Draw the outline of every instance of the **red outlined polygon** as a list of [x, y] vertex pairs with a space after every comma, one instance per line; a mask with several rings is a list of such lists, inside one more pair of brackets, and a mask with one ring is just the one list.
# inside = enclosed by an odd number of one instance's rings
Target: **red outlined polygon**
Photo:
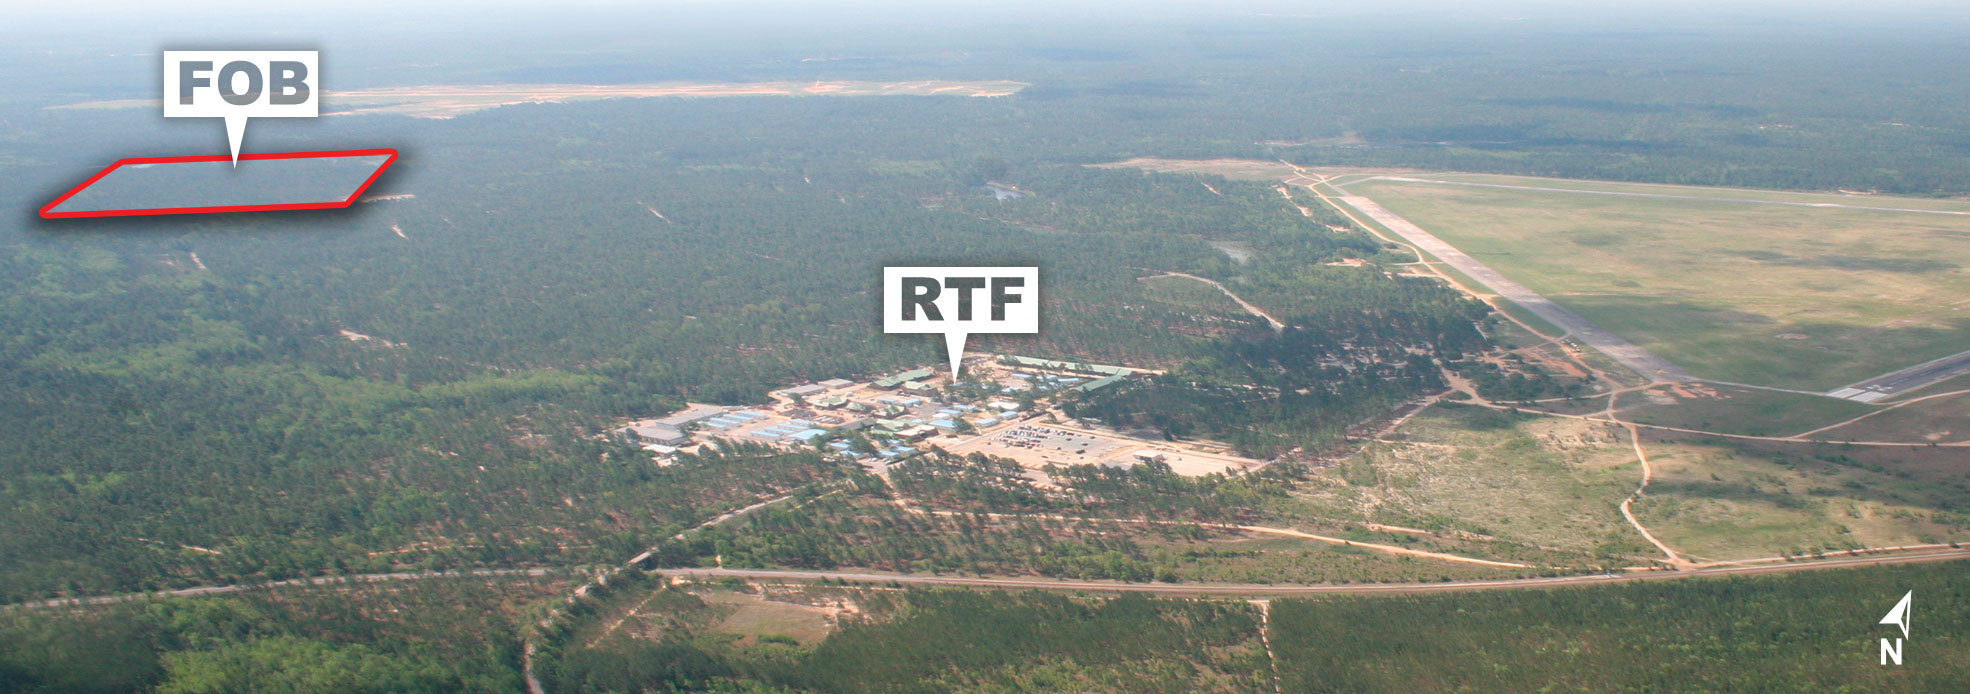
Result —
[[52, 210], [122, 166], [156, 164], [231, 161], [229, 154], [173, 157], [130, 158], [118, 160], [41, 208], [38, 213], [42, 218], [51, 219], [268, 211], [321, 209], [340, 209], [350, 207], [396, 160], [398, 153], [395, 149], [357, 150], [242, 154], [239, 161], [316, 158], [362, 157], [387, 156], [380, 166], [345, 199], [338, 201], [248, 205], [52, 212]]

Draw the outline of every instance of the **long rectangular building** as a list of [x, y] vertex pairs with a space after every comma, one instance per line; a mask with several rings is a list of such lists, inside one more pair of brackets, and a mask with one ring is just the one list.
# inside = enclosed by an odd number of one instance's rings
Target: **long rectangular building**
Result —
[[1077, 362], [1044, 359], [1014, 355], [1005, 355], [1007, 359], [1020, 366], [1113, 376], [1126, 375], [1134, 372], [1123, 367]]
[[893, 389], [905, 383], [917, 381], [931, 376], [934, 372], [928, 368], [921, 368], [900, 373], [875, 381], [872, 385], [877, 388], [884, 389]]

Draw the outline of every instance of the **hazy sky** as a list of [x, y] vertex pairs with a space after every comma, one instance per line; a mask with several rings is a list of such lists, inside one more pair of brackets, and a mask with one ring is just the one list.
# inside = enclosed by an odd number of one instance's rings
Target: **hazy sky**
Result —
[[835, 14], [948, 16], [1019, 13], [1035, 16], [1064, 15], [1123, 17], [1256, 13], [1358, 15], [1364, 14], [1551, 15], [1779, 14], [1788, 15], [1836, 14], [1844, 16], [1928, 14], [1961, 18], [1970, 14], [1961, 0], [1483, 0], [1308, 0], [1235, 0], [1146, 2], [1127, 0], [1007, 0], [929, 3], [918, 0], [672, 0], [657, 2], [619, 0], [338, 0], [328, 3], [275, 3], [275, 10], [264, 0], [205, 0], [195, 3], [157, 2], [153, 0], [66, 0], [56, 3], [21, 3], [7, 11], [16, 18], [83, 22], [143, 16], [147, 20], [193, 20], [202, 25], [227, 16], [306, 16], [363, 14], [377, 17], [454, 14], [463, 17], [555, 11], [632, 10], [640, 13], [670, 10], [696, 14], [708, 11], [761, 16], [790, 11]]

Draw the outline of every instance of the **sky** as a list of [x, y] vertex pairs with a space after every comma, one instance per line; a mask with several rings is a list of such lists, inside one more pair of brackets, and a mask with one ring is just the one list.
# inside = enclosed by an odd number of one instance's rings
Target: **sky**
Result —
[[449, 15], [461, 18], [529, 14], [539, 12], [644, 11], [771, 16], [790, 12], [848, 15], [1000, 15], [1015, 13], [1031, 16], [1140, 17], [1240, 14], [1385, 15], [1407, 14], [1617, 16], [1721, 16], [1775, 14], [1798, 16], [1934, 16], [1963, 18], [1970, 15], [1962, 0], [1478, 0], [1233, 0], [1148, 2], [1125, 0], [996, 0], [992, 2], [925, 3], [918, 0], [664, 0], [656, 2], [625, 0], [343, 0], [319, 3], [269, 3], [264, 0], [201, 0], [193, 4], [151, 0], [67, 0], [57, 3], [20, 3], [7, 14], [39, 24], [142, 18], [145, 22], [188, 23], [210, 26], [241, 17], [304, 17], [361, 14], [379, 17]]

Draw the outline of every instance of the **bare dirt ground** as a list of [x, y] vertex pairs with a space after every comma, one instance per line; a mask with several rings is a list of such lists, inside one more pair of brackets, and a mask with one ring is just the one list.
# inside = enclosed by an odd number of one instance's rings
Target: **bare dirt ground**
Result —
[[934, 441], [947, 451], [962, 455], [976, 452], [1014, 460], [1027, 467], [1037, 469], [1050, 465], [1133, 464], [1138, 452], [1159, 457], [1179, 475], [1193, 476], [1251, 470], [1265, 465], [1264, 461], [1200, 450], [1187, 445], [1150, 441], [1063, 423], [1033, 421], [1009, 423], [972, 437], [943, 437]]

